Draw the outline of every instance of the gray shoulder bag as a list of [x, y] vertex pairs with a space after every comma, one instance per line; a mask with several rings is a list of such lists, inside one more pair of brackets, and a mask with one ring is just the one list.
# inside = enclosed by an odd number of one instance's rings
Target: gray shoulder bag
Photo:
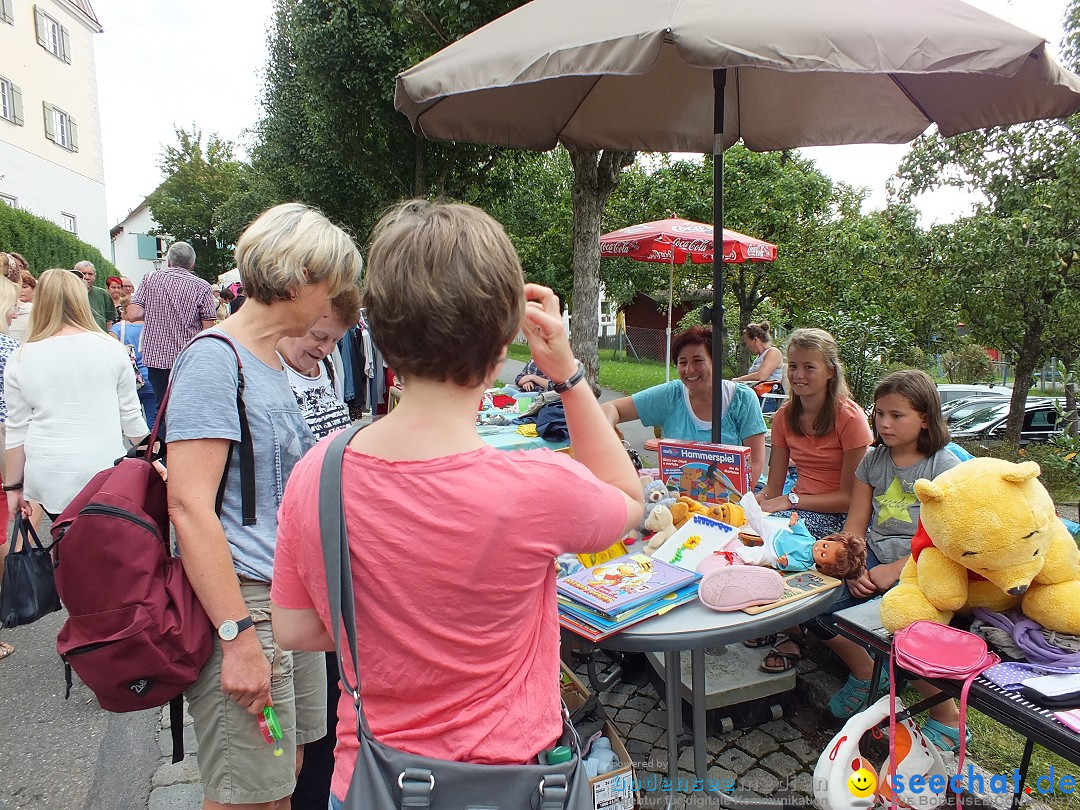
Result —
[[[353, 698], [357, 716], [357, 733], [360, 744], [356, 765], [344, 803], [345, 810], [404, 810], [408, 808], [431, 808], [435, 810], [594, 810], [591, 788], [580, 757], [580, 741], [569, 720], [567, 709], [563, 705], [564, 739], [573, 752], [572, 760], [556, 765], [489, 765], [448, 761], [407, 753], [381, 743], [373, 738], [361, 705], [354, 590], [346, 532], [341, 477], [345, 447], [361, 427], [354, 426], [339, 433], [330, 443], [321, 470], [319, 493], [319, 522], [327, 580], [330, 613], [343, 689]], [[342, 657], [341, 630], [343, 626], [354, 667], [348, 670]], [[356, 684], [350, 683], [350, 671]]]

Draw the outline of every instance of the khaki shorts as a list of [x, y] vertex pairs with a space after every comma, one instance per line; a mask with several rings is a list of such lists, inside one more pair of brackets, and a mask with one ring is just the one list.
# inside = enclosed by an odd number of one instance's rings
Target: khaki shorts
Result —
[[274, 756], [274, 747], [266, 743], [259, 729], [257, 718], [226, 696], [221, 689], [222, 649], [215, 635], [213, 652], [195, 684], [186, 691], [198, 746], [198, 761], [205, 798], [224, 804], [265, 803], [290, 796], [295, 788], [296, 746], [317, 740], [326, 735], [326, 680], [323, 654], [318, 652], [296, 653], [279, 649], [274, 643], [270, 619], [269, 584], [244, 582], [241, 588], [263, 649], [271, 665], [271, 696], [283, 733], [281, 744], [283, 756]]

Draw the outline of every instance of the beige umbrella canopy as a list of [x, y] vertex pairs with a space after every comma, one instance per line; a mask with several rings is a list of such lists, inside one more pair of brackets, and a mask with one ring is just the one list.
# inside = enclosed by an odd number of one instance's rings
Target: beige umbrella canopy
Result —
[[[431, 139], [460, 140], [546, 151], [561, 142], [578, 148], [715, 153], [714, 232], [722, 229], [722, 150], [741, 140], [750, 149], [762, 151], [817, 145], [908, 142], [935, 123], [944, 137], [983, 127], [1069, 116], [1080, 108], [1080, 77], [1061, 68], [1047, 53], [1043, 39], [957, 0], [533, 0], [442, 50], [398, 76], [395, 103], [418, 132]], [[714, 260], [714, 355], [722, 369], [723, 263], [718, 252]], [[713, 439], [719, 441], [722, 375], [715, 373]]]
[[727, 69], [723, 148], [742, 140], [749, 149], [764, 151], [815, 145], [908, 142], [935, 123], [944, 137], [982, 127], [1072, 115], [1080, 106], [1080, 78], [1060, 67], [1046, 52], [1042, 38], [956, 0], [757, 0], [534, 0], [449, 46], [398, 76], [395, 104], [426, 137], [546, 150], [561, 142], [583, 149], [713, 152], [713, 70]]

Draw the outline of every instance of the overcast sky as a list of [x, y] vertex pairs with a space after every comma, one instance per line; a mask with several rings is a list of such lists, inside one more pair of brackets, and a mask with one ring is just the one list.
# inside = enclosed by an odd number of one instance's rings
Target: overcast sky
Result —
[[[96, 57], [103, 137], [109, 223], [118, 222], [162, 181], [158, 166], [162, 145], [174, 143], [173, 125], [189, 128], [194, 124], [244, 146], [259, 115], [272, 0], [228, 0], [212, 3], [202, 0], [90, 0], [106, 32], [96, 37]], [[907, 146], [866, 145], [841, 147], [821, 147], [805, 150], [827, 174], [839, 180], [871, 189], [870, 207], [881, 207], [885, 201], [885, 187]], [[973, 4], [1047, 38], [1057, 55], [1065, 0], [971, 0]], [[967, 210], [971, 203], [956, 191], [942, 191], [920, 201], [924, 223], [950, 219]]]

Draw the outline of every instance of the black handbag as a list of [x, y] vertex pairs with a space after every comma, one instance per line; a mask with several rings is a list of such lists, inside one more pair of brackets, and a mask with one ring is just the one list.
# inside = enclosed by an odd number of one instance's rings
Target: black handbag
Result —
[[[60, 610], [61, 606], [55, 583], [50, 548], [43, 547], [35, 529], [19, 512], [15, 519], [10, 541], [12, 545], [6, 560], [0, 591], [0, 626], [11, 628], [31, 623], [52, 612]], [[18, 548], [20, 538], [22, 542]]]

